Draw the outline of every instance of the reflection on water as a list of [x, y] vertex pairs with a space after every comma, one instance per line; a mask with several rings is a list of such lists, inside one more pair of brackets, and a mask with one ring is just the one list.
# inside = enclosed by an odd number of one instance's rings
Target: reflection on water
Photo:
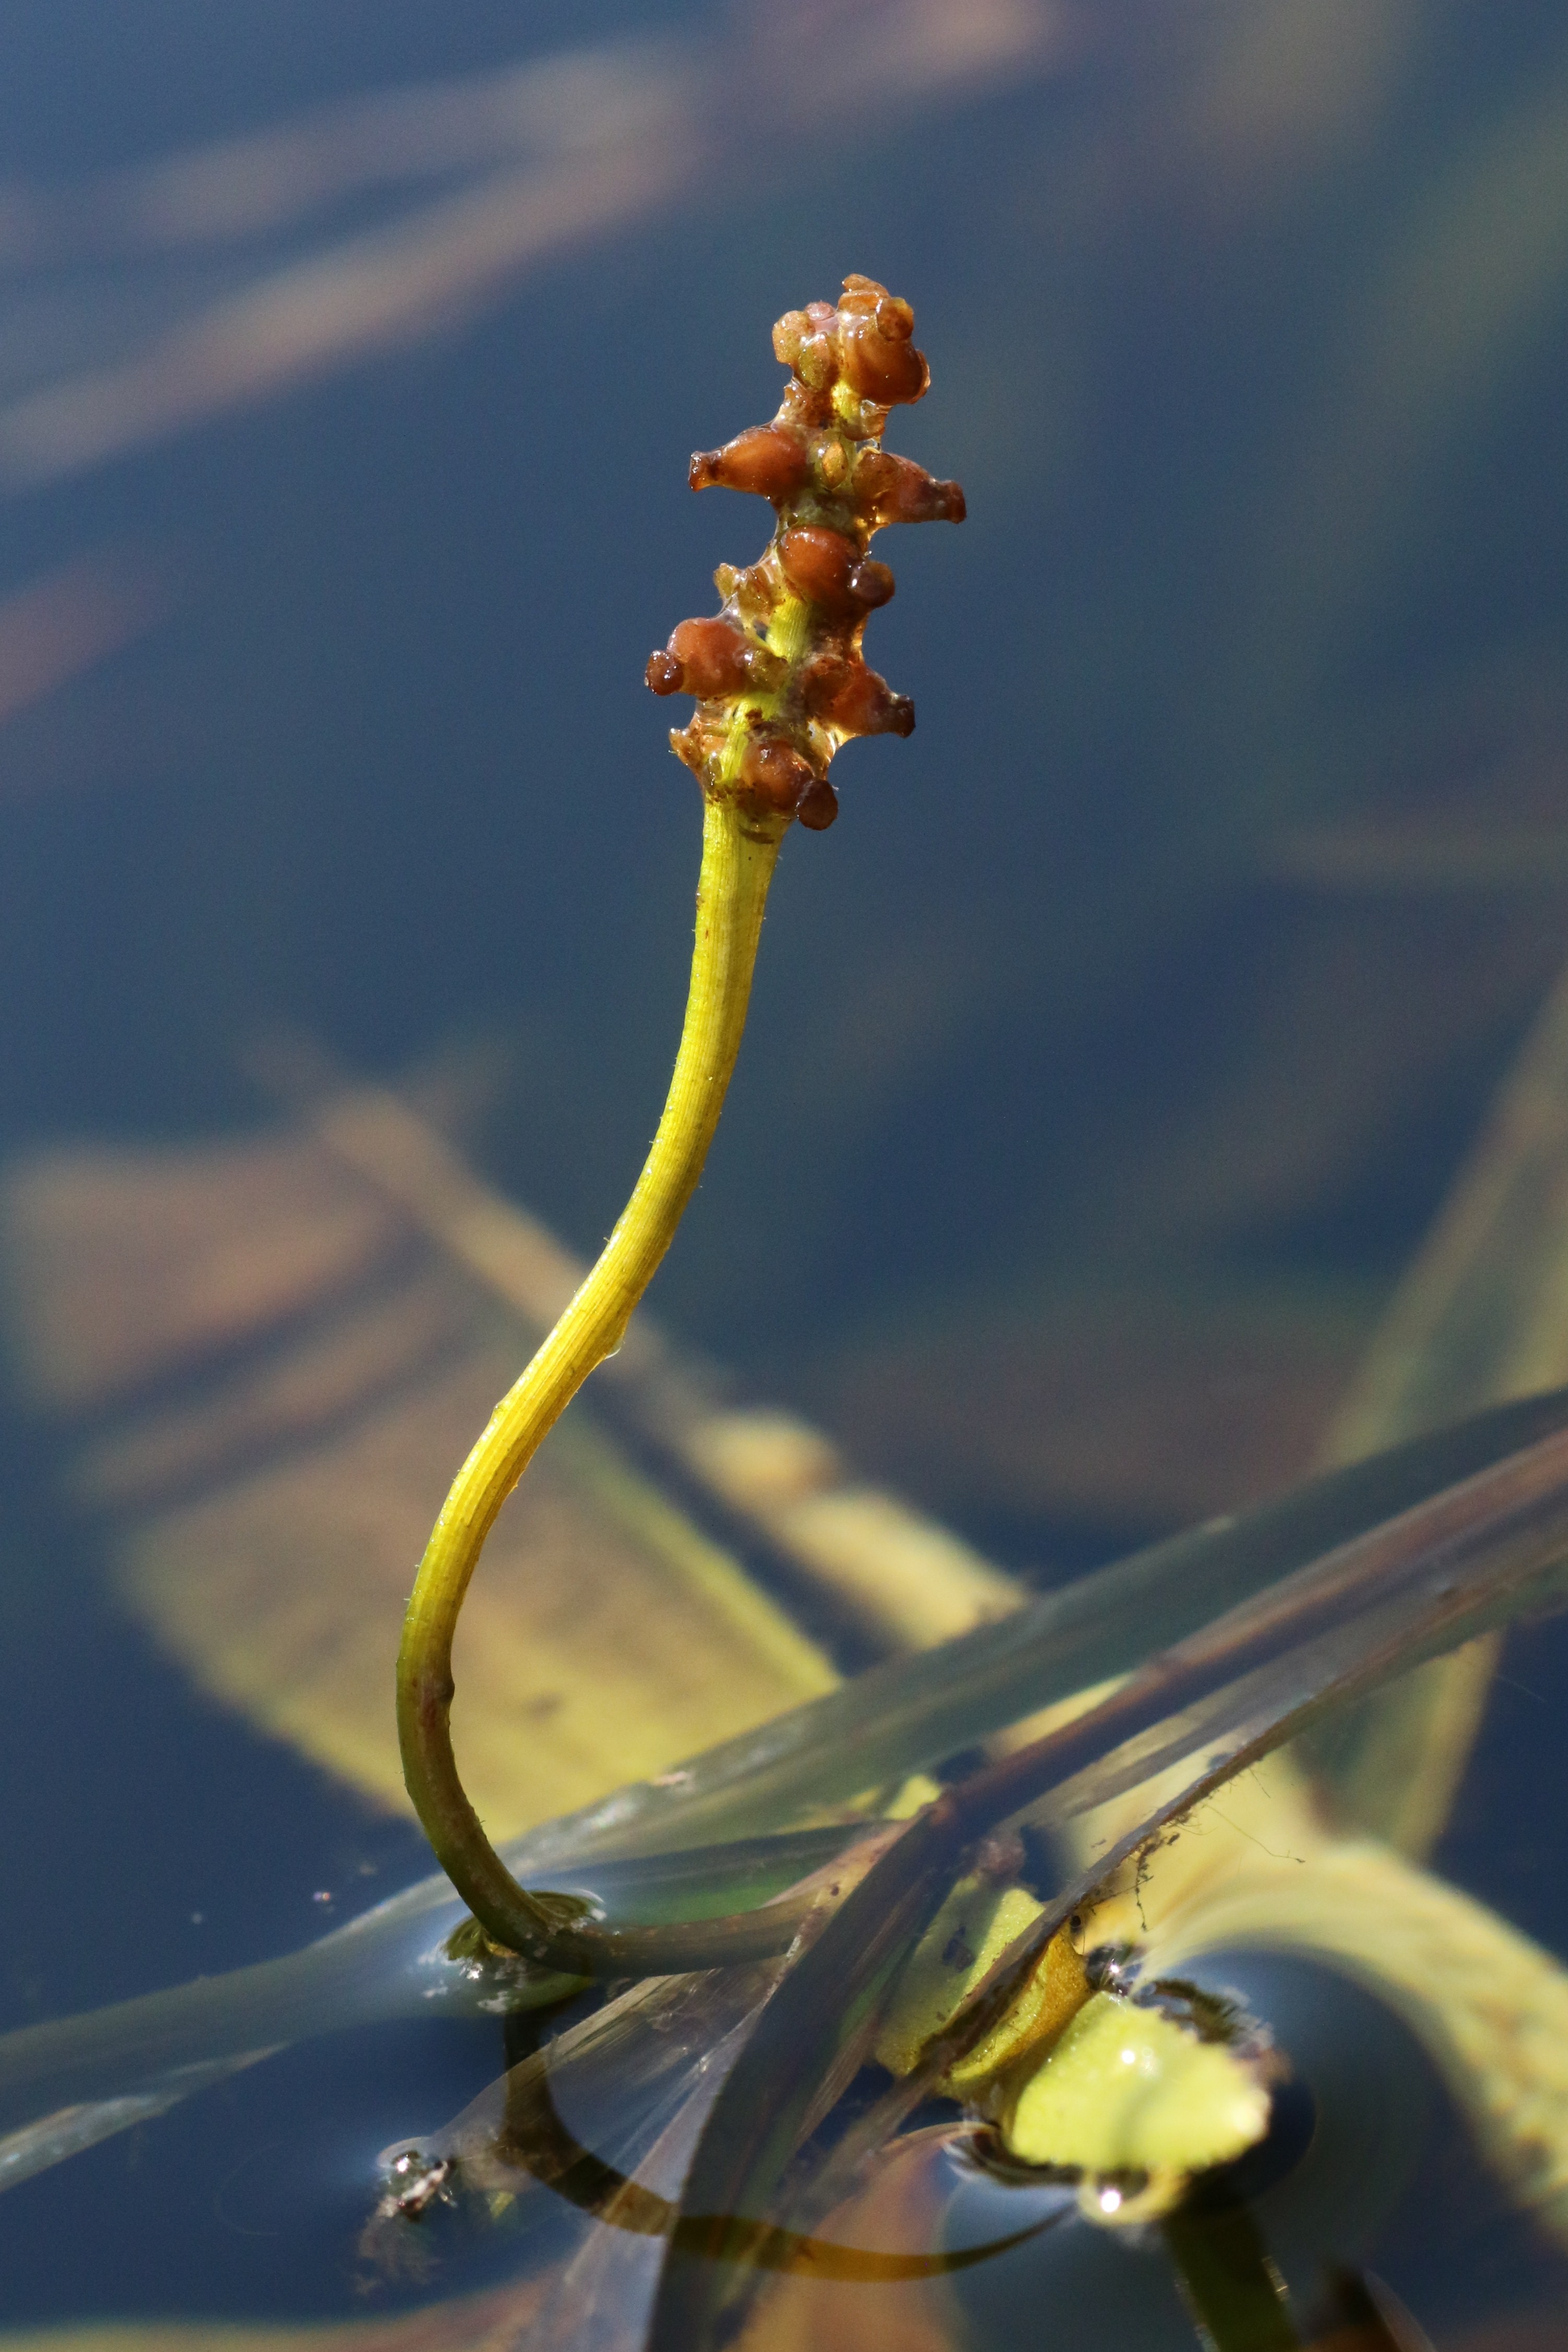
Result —
[[[498, 1832], [537, 1822], [1164, 1531], [1568, 1370], [1564, 1306], [1563, 299], [1568, 260], [1568, 53], [1559, 11], [1392, 0], [802, 5], [709, 17], [628, 5], [582, 26], [378, 22], [256, 75], [279, 37], [264, 11], [225, 11], [226, 95], [206, 48], [153, 27], [117, 91], [106, 22], [65, 54], [27, 0], [13, 172], [0, 204], [0, 457], [12, 521], [0, 577], [0, 936], [9, 1349], [0, 1623], [21, 1668], [5, 1717], [4, 2021], [18, 2026], [289, 1951], [423, 1873], [379, 1696], [421, 1528], [549, 1286], [606, 1229], [650, 1124], [677, 1013], [694, 814], [639, 682], [646, 649], [703, 591], [713, 533], [680, 488], [685, 457], [761, 410], [766, 321], [862, 268], [915, 299], [941, 388], [936, 454], [970, 492], [966, 534], [883, 615], [887, 665], [921, 707], [896, 772], [859, 749], [832, 838], [789, 845], [731, 1118], [657, 1306], [685, 1349], [619, 1362], [516, 1521], [512, 1570], [479, 1586], [468, 1740]], [[1568, 1952], [1554, 1808], [1563, 1637], [1548, 1626], [1429, 1668], [1206, 1817], [1205, 1859], [1254, 1938], [1204, 1958], [1267, 2015], [1312, 2090], [1313, 2135], [1248, 2210], [1291, 2282], [1324, 2259], [1385, 2282], [1444, 2352], [1543, 2348], [1561, 2258], [1510, 2202], [1428, 2061], [1369, 1995], [1258, 1941], [1332, 1880], [1342, 1960], [1398, 1884], [1435, 1890], [1436, 2004], [1458, 2000], [1446, 1874], [1552, 1952]], [[110, 2324], [116, 2347], [630, 2343], [662, 2244], [499, 2174], [411, 2223], [426, 2274], [366, 2269], [379, 2153], [453, 2126], [520, 2055], [493, 2018], [348, 2025], [247, 2068], [25, 2183], [0, 2202], [8, 2325]], [[871, 2174], [796, 2230], [944, 2252], [1048, 2206], [1052, 2223], [994, 2261], [889, 2284], [785, 2274], [744, 2319], [748, 2347], [1010, 2342], [1057, 2299], [1129, 2347], [1195, 2342], [1163, 2237], [1095, 2231], [1052, 2184], [976, 2168], [972, 2119], [929, 2101]], [[301, 1031], [429, 1112], [415, 1191], [321, 1125], [374, 1094], [258, 1096], [257, 1037]], [[700, 2116], [679, 2069], [668, 2109], [584, 2105], [570, 2129], [608, 2168], [659, 2147], [673, 2196]], [[1420, 2343], [1383, 2290], [1315, 2282], [1290, 2306], [1301, 2341]], [[1475, 2063], [1517, 2093], [1509, 2128], [1551, 2163], [1552, 2067], [1516, 2033]], [[868, 2069], [822, 2132], [846, 2143], [885, 2092]], [[1360, 1910], [1350, 1837], [1384, 1840]], [[684, 1349], [734, 1365], [737, 1396]]]

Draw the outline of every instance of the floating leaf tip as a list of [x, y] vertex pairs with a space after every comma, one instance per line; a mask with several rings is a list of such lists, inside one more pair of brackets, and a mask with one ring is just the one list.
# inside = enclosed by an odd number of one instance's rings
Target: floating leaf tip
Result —
[[682, 621], [647, 663], [645, 680], [656, 694], [691, 693], [699, 706], [690, 722], [669, 737], [710, 798], [732, 801], [761, 824], [826, 829], [838, 811], [828, 766], [841, 743], [857, 736], [911, 733], [915, 708], [865, 663], [860, 646], [868, 616], [895, 593], [892, 570], [868, 553], [872, 534], [890, 523], [964, 520], [963, 489], [880, 446], [890, 408], [920, 400], [929, 386], [930, 368], [912, 341], [913, 309], [873, 278], [849, 275], [837, 305], [818, 301], [785, 314], [773, 328], [773, 352], [792, 374], [776, 417], [690, 459], [690, 487], [737, 488], [769, 499], [778, 522], [763, 557], [745, 570], [723, 563], [714, 576], [722, 604], [719, 614]]

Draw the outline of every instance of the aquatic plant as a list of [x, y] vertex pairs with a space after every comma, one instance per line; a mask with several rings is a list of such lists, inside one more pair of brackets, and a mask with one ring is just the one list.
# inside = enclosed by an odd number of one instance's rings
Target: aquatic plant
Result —
[[[790, 1958], [739, 1982], [714, 2032], [747, 2032], [691, 2155], [679, 2209], [563, 2140], [542, 2068], [505, 2110], [522, 2168], [559, 2187], [586, 2171], [595, 2211], [669, 2242], [649, 2343], [674, 2352], [731, 2339], [752, 2311], [757, 2269], [822, 2261], [814, 2240], [771, 2220], [814, 2132], [870, 2056], [895, 2080], [848, 2141], [864, 2157], [933, 2088], [990, 2118], [1007, 2159], [1072, 2175], [1095, 2218], [1159, 2220], [1194, 2318], [1227, 2352], [1293, 2342], [1260, 2241], [1233, 2214], [1223, 2253], [1186, 2199], [1192, 2180], [1239, 2158], [1268, 2131], [1276, 2060], [1267, 2030], [1244, 2013], [1155, 1978], [1133, 1997], [1114, 1966], [1087, 1971], [1074, 1940], [1079, 1913], [1101, 1906], [1118, 1874], [1238, 1771], [1423, 1655], [1447, 1649], [1552, 1589], [1568, 1540], [1557, 1437], [1337, 1548], [1171, 1644], [1110, 1693], [933, 1797], [908, 1825], [888, 1824], [771, 1901], [718, 1920], [621, 1928], [580, 1895], [525, 1891], [486, 1839], [458, 1778], [450, 1741], [451, 1637], [485, 1535], [548, 1430], [595, 1366], [615, 1351], [698, 1181], [738, 1051], [767, 890], [787, 826], [824, 829], [837, 813], [827, 765], [854, 734], [910, 731], [913, 709], [865, 667], [859, 646], [868, 614], [892, 594], [892, 575], [866, 551], [883, 522], [962, 517], [963, 495], [880, 449], [889, 406], [928, 387], [909, 309], [871, 280], [848, 278], [839, 305], [816, 304], [780, 321], [773, 341], [793, 378], [776, 420], [692, 460], [691, 484], [752, 489], [774, 504], [778, 528], [759, 564], [719, 569], [720, 614], [681, 623], [647, 668], [655, 693], [693, 693], [698, 715], [670, 740], [704, 793], [704, 849], [689, 1010], [668, 1105], [647, 1166], [603, 1254], [472, 1452], [439, 1517], [410, 1604], [399, 1668], [399, 1729], [409, 1795], [480, 1932], [451, 1952], [489, 1965], [508, 1950], [562, 1978], [668, 1974]], [[1017, 1835], [1152, 1786], [1173, 1767], [1177, 1778], [1067, 1885], [1035, 1891]], [[384, 2215], [395, 2224], [445, 2194], [454, 2157], [408, 2150], [395, 2159]], [[842, 2149], [819, 2169], [829, 2182], [853, 2177]], [[820, 2179], [806, 2196], [807, 2216], [832, 2204]], [[1129, 2106], [1121, 2066], [1143, 2086]]]
[[[405, 1748], [481, 1928], [460, 1925], [458, 1898], [432, 1880], [300, 1955], [0, 2042], [0, 2186], [152, 2116], [289, 2040], [373, 2018], [482, 2010], [511, 2020], [509, 2073], [451, 2124], [392, 2150], [364, 2251], [395, 2265], [466, 2200], [495, 2221], [540, 2184], [605, 2221], [586, 2250], [658, 2242], [661, 2264], [646, 2340], [676, 2352], [749, 2338], [766, 2281], [921, 2282], [992, 2260], [1079, 2211], [1102, 2230], [1156, 2230], [1205, 2340], [1234, 2352], [1297, 2344], [1262, 2234], [1226, 2168], [1272, 2130], [1279, 2064], [1270, 2021], [1172, 1972], [1228, 1930], [1336, 1957], [1413, 2020], [1521, 2198], [1560, 2220], [1562, 2141], [1539, 2126], [1542, 2063], [1507, 2081], [1475, 2026], [1489, 2002], [1548, 2045], [1568, 2011], [1556, 1964], [1436, 1878], [1291, 1813], [1316, 1882], [1293, 1909], [1170, 1865], [1169, 1839], [1218, 1789], [1327, 1717], [1482, 1630], [1558, 1601], [1568, 1539], [1568, 1407], [1562, 1393], [1505, 1407], [1311, 1483], [1287, 1499], [1154, 1547], [922, 1655], [893, 1660], [846, 1688], [493, 1853], [463, 1799], [447, 1731], [451, 1630], [487, 1528], [560, 1402], [622, 1330], [694, 1184], [735, 1053], [765, 890], [784, 831], [832, 816], [827, 760], [849, 733], [906, 730], [908, 707], [864, 669], [859, 634], [885, 583], [864, 546], [879, 521], [956, 510], [957, 496], [877, 448], [846, 352], [924, 384], [900, 308], [853, 279], [844, 303], [791, 316], [780, 335], [795, 376], [779, 420], [694, 463], [693, 480], [762, 488], [781, 509], [775, 541], [752, 573], [721, 571], [723, 613], [679, 626], [648, 667], [655, 690], [695, 692], [699, 715], [674, 740], [703, 786], [706, 845], [691, 1006], [667, 1122], [611, 1248], [471, 1457], [433, 1543], [425, 1616], [412, 1627]], [[964, 2243], [889, 2251], [872, 2227], [876, 2186], [962, 2144], [1014, 2200], [1014, 2221]], [[655, 1971], [527, 2055], [519, 2017], [562, 2001], [586, 1977]], [[554, 2095], [598, 2077], [614, 2090], [615, 2132], [591, 2147], [574, 2139]], [[1355, 2285], [1340, 2283], [1332, 2319], [1368, 2347], [1405, 2343]], [[982, 1740], [994, 1747], [907, 1812], [889, 1794]], [[930, 2095], [948, 2118], [924, 2134], [904, 2128]], [[625, 2338], [645, 2339], [634, 2295]]]
[[[1315, 1481], [1293, 1496], [1152, 1548], [938, 1649], [889, 1663], [849, 1686], [508, 1848], [513, 1869], [548, 1872], [617, 1932], [809, 1886], [817, 1906], [790, 1955], [634, 1988], [567, 2031], [447, 2127], [394, 2150], [366, 2248], [379, 2259], [461, 2197], [507, 2204], [541, 2181], [665, 2259], [652, 2342], [685, 2346], [721, 2342], [770, 2276], [933, 2279], [955, 2265], [943, 2252], [877, 2256], [884, 2235], [844, 2234], [826, 2273], [818, 2227], [852, 2197], [857, 2168], [915, 2160], [900, 2126], [929, 2090], [943, 2085], [974, 2115], [1037, 2081], [1056, 2039], [1031, 1990], [1074, 1914], [1110, 1916], [1102, 1895], [1197, 1802], [1337, 1702], [1384, 1686], [1415, 1657], [1558, 1595], [1568, 1541], [1568, 1400], [1561, 1393], [1515, 1403]], [[454, 1937], [460, 1906], [439, 1878], [411, 1889], [303, 1953], [84, 2018], [28, 2029], [0, 2043], [0, 2186], [23, 2178], [172, 2105], [288, 2041], [382, 2017], [527, 2011], [571, 1991], [562, 1976]], [[1552, 2145], [1539, 2142], [1539, 2064], [1511, 2087], [1500, 2084], [1482, 2023], [1504, 2001], [1512, 2034], [1549, 2046], [1568, 2005], [1556, 1964], [1440, 1883], [1363, 1855], [1363, 1969], [1412, 2015], [1500, 2155], [1545, 2170], [1519, 2183], [1535, 2200], [1552, 2190]], [[1057, 1697], [1126, 1675], [1110, 1700], [963, 1780], [909, 1822], [884, 1822], [858, 1792], [922, 1768]], [[1158, 2222], [1222, 2347], [1253, 2343], [1237, 2320], [1268, 2276], [1265, 2249], [1241, 2232], [1239, 2284], [1204, 2286], [1210, 2222], [1183, 2200]], [[1164, 1961], [1142, 1994], [1133, 1972], [1083, 1991], [1137, 1998], [1109, 2019], [1169, 2033], [1163, 2057], [1189, 2166], [1208, 2126], [1171, 2060], [1192, 2047], [1190, 2021], [1163, 2014]], [[1075, 1874], [986, 1842], [1011, 1818], [1058, 1839], [1125, 1792], [1132, 1808], [1122, 1835]], [[1071, 2183], [1038, 2166], [1018, 2174], [1018, 2219], [979, 2242], [991, 2253], [1072, 2209]], [[931, 2000], [931, 1924], [973, 1900], [976, 1869], [994, 1908]], [[616, 2126], [607, 2147], [574, 2152], [553, 2104], [609, 2074]], [[889, 2071], [847, 2135], [813, 2143], [816, 2118], [869, 2061]], [[679, 2177], [663, 2191], [645, 2183], [646, 2125], [684, 2131]], [[1334, 1952], [1333, 1926], [1308, 1899], [1283, 1928], [1299, 1949]], [[1087, 2174], [1136, 2213], [1129, 2166], [1089, 2167]], [[1356, 1883], [1342, 1866], [1329, 1898], [1355, 1929]], [[1394, 1903], [1419, 1929], [1414, 1966], [1401, 1958]], [[1023, 2074], [987, 2063], [1000, 2035], [1030, 2062]], [[1088, 2051], [1092, 2106], [1116, 2086]], [[1184, 1948], [1202, 1949], [1205, 1915], [1191, 1906]], [[803, 1832], [784, 1825], [824, 1808], [838, 1818]], [[1208, 1899], [1207, 1924], [1225, 1934], [1226, 1905]], [[629, 2329], [650, 2281], [626, 2303]]]
[[666, 1106], [644, 1170], [603, 1251], [569, 1305], [490, 1420], [456, 1479], [429, 1540], [409, 1601], [397, 1674], [398, 1728], [407, 1789], [438, 1858], [489, 1936], [544, 1966], [592, 1975], [658, 1972], [774, 1951], [792, 1937], [799, 1917], [786, 1907], [686, 1935], [676, 1926], [627, 1936], [591, 1924], [581, 1902], [523, 1890], [494, 1852], [458, 1774], [451, 1739], [452, 1643], [463, 1600], [489, 1531], [534, 1453], [591, 1371], [619, 1348], [631, 1315], [664, 1255], [701, 1173], [739, 1050], [769, 886], [789, 826], [823, 831], [837, 814], [829, 763], [850, 738], [911, 731], [914, 707], [866, 666], [860, 646], [868, 617], [895, 593], [892, 571], [867, 552], [872, 536], [888, 523], [964, 519], [963, 491], [880, 446], [890, 407], [922, 398], [931, 380], [908, 304], [869, 277], [850, 275], [837, 305], [818, 301], [779, 320], [773, 344], [791, 377], [776, 418], [690, 460], [690, 487], [723, 486], [765, 496], [778, 519], [770, 546], [751, 568], [719, 567], [720, 614], [681, 622], [646, 669], [654, 693], [694, 695], [697, 714], [670, 741], [702, 787], [703, 844], [688, 1007]]

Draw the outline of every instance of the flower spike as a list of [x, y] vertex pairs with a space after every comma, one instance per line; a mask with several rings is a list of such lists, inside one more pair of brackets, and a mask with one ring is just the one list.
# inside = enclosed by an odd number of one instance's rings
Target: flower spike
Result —
[[880, 447], [890, 407], [920, 400], [930, 384], [929, 365], [912, 342], [913, 310], [869, 277], [847, 276], [838, 306], [818, 301], [784, 315], [773, 329], [773, 349], [792, 376], [773, 422], [744, 431], [720, 449], [692, 455], [691, 488], [720, 486], [759, 494], [774, 505], [778, 525], [766, 552], [747, 570], [719, 566], [720, 614], [681, 622], [647, 664], [647, 684], [661, 697], [686, 691], [698, 698], [695, 717], [669, 740], [710, 799], [731, 801], [748, 816], [826, 829], [838, 811], [827, 768], [840, 743], [857, 736], [912, 731], [914, 706], [865, 664], [860, 646], [868, 615], [894, 594], [892, 571], [867, 553], [873, 533], [890, 523], [965, 519], [963, 490]]
[[720, 567], [721, 614], [681, 623], [647, 667], [655, 692], [694, 694], [698, 713], [671, 740], [704, 788], [703, 844], [688, 1005], [667, 1102], [641, 1175], [598, 1259], [473, 1446], [434, 1528], [408, 1603], [396, 1676], [398, 1728], [407, 1789], [441, 1863], [490, 1940], [564, 1978], [679, 1972], [784, 1949], [813, 1900], [810, 1888], [726, 1920], [672, 1922], [613, 1931], [588, 1916], [582, 1898], [520, 1886], [491, 1845], [458, 1775], [452, 1742], [453, 1641], [465, 1594], [495, 1518], [542, 1440], [594, 1368], [615, 1351], [699, 1181], [740, 1046], [770, 881], [790, 823], [822, 830], [837, 812], [826, 769], [839, 743], [857, 734], [910, 731], [914, 708], [865, 666], [859, 648], [867, 615], [893, 594], [892, 572], [867, 553], [872, 533], [889, 521], [963, 518], [963, 492], [879, 446], [889, 406], [922, 396], [930, 373], [911, 340], [912, 310], [868, 278], [850, 277], [838, 307], [816, 302], [779, 321], [773, 344], [793, 375], [776, 420], [692, 461], [692, 486], [722, 483], [769, 497], [779, 517], [773, 543], [749, 572]]

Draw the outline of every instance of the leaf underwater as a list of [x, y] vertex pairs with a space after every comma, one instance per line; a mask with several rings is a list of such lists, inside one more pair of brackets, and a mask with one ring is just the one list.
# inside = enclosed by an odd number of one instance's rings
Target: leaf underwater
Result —
[[[395, 1096], [319, 1087], [305, 1097], [313, 1130], [188, 1153], [60, 1154], [12, 1170], [3, 1220], [25, 1364], [40, 1396], [92, 1421], [81, 1486], [121, 1530], [121, 1586], [201, 1682], [385, 1802], [406, 1803], [384, 1696], [401, 1584], [455, 1460], [579, 1271], [542, 1230], [478, 1184], [437, 1135]], [[770, 1714], [834, 1680], [830, 1666], [714, 1545], [635, 1471], [580, 1407], [508, 1509], [497, 1569], [472, 1594], [462, 1676], [465, 1753], [480, 1801], [500, 1834], [565, 1810], [697, 1747]], [[1568, 1372], [1568, 1355], [1542, 1301], [1552, 1296], [1568, 1019], [1561, 990], [1542, 1018], [1330, 1443], [1341, 1460]], [[1015, 1605], [1019, 1588], [929, 1521], [843, 1476], [828, 1442], [803, 1424], [715, 1401], [644, 1325], [604, 1375], [610, 1395], [633, 1384], [640, 1438], [664, 1436], [728, 1513], [744, 1512], [789, 1567], [880, 1620], [883, 1642], [927, 1641]], [[640, 1657], [668, 1632], [667, 1648], [605, 1708], [587, 1705], [584, 1675], [616, 1672], [626, 1622], [638, 1623]], [[1441, 1790], [1430, 1752], [1396, 1784]], [[495, 1330], [500, 1299], [522, 1327], [508, 1343]], [[918, 1598], [900, 1622], [886, 1589]], [[1369, 1759], [1367, 1786], [1392, 1785]]]
[[[1416, 1669], [1372, 1703], [1342, 1711], [1308, 1735], [1300, 1760], [1282, 1755], [1233, 1786], [1203, 1832], [1163, 1853], [1139, 1899], [1104, 1916], [1103, 1932], [1148, 1934], [1151, 1967], [1164, 1972], [1222, 1945], [1310, 1952], [1374, 1990], [1420, 2039], [1510, 2192], [1563, 2242], [1568, 2242], [1568, 2148], [1558, 2119], [1564, 2109], [1561, 2052], [1568, 2045], [1568, 1990], [1559, 1961], [1459, 1891], [1402, 1864], [1379, 1839], [1415, 1859], [1430, 1851], [1457, 1793], [1499, 1656], [1495, 1634]], [[1568, 971], [1563, 972], [1522, 1045], [1485, 1126], [1393, 1304], [1324, 1448], [1329, 1459], [1348, 1459], [1459, 1411], [1568, 1375], [1568, 1320], [1561, 1311], [1568, 1261]], [[1079, 1830], [1079, 1852], [1131, 1819], [1125, 1801]]]
[[[13, 1171], [4, 1205], [10, 1254], [23, 1294], [24, 1353], [44, 1397], [91, 1423], [78, 1491], [118, 1528], [118, 1581], [125, 1601], [202, 1685], [385, 1805], [407, 1809], [387, 1698], [408, 1575], [451, 1475], [514, 1372], [518, 1344], [465, 1278], [437, 1262], [384, 1202], [309, 1138], [275, 1137], [191, 1153], [79, 1153]], [[465, 1764], [476, 1797], [500, 1834], [512, 1834], [831, 1685], [837, 1678], [822, 1654], [579, 1413], [502, 1518], [489, 1574], [475, 1585], [460, 1649]]]
[[319, 2325], [268, 2326], [226, 2325], [206, 2321], [109, 2322], [80, 2326], [7, 2333], [2, 2339], [9, 2352], [512, 2352], [527, 2340], [554, 2283], [548, 2278], [451, 2302], [395, 2318]]
[[[96, 1418], [82, 1483], [121, 1528], [121, 1589], [203, 1684], [386, 1802], [405, 1802], [384, 1696], [406, 1569], [450, 1472], [513, 1362], [483, 1336], [484, 1303], [386, 1198], [307, 1138], [276, 1137], [199, 1153], [56, 1156], [13, 1172], [5, 1218], [29, 1361], [41, 1394]], [[500, 1822], [551, 1817], [724, 1735], [830, 1683], [831, 1669], [716, 1549], [635, 1475], [578, 1409], [502, 1519], [497, 1574], [477, 1581], [461, 1664], [463, 1734], [479, 1800]], [[908, 1583], [924, 1581], [923, 1622], [971, 1624], [1020, 1593], [910, 1516], [865, 1489], [815, 1486], [809, 1494], [811, 1541], [820, 1562], [826, 1514], [859, 1553], [877, 1527]], [[626, 1657], [625, 1622], [639, 1625], [636, 1684], [616, 1692], [614, 1742], [596, 1759], [584, 1683]], [[1061, 1698], [1138, 1654], [1112, 1618], [1107, 1641], [1088, 1638], [1047, 1694]], [[737, 1423], [761, 1417], [710, 1413], [693, 1451], [730, 1467], [720, 1500], [736, 1502]], [[1231, 1595], [1224, 1570], [1144, 1633], [1155, 1644]], [[664, 1622], [685, 1637], [666, 1696], [649, 1650]], [[752, 1495], [765, 1484], [765, 1447], [753, 1437], [747, 1473]], [[1307, 1551], [1342, 1531], [1331, 1517], [1303, 1530]], [[183, 1371], [196, 1400], [170, 1407], [170, 1387]], [[789, 1518], [798, 1527], [802, 1473], [795, 1472]], [[868, 1754], [862, 1789], [889, 1768]], [[1091, 1597], [1081, 1583], [1066, 1605], [1066, 1621]], [[583, 1633], [595, 1587], [605, 1615]], [[1093, 1612], [1110, 1605], [1115, 1589], [1094, 1589]], [[1379, 1508], [1357, 1489], [1352, 1517]], [[973, 1736], [956, 1720], [950, 1748]], [[1396, 1480], [1385, 1507], [1407, 1499]]]

